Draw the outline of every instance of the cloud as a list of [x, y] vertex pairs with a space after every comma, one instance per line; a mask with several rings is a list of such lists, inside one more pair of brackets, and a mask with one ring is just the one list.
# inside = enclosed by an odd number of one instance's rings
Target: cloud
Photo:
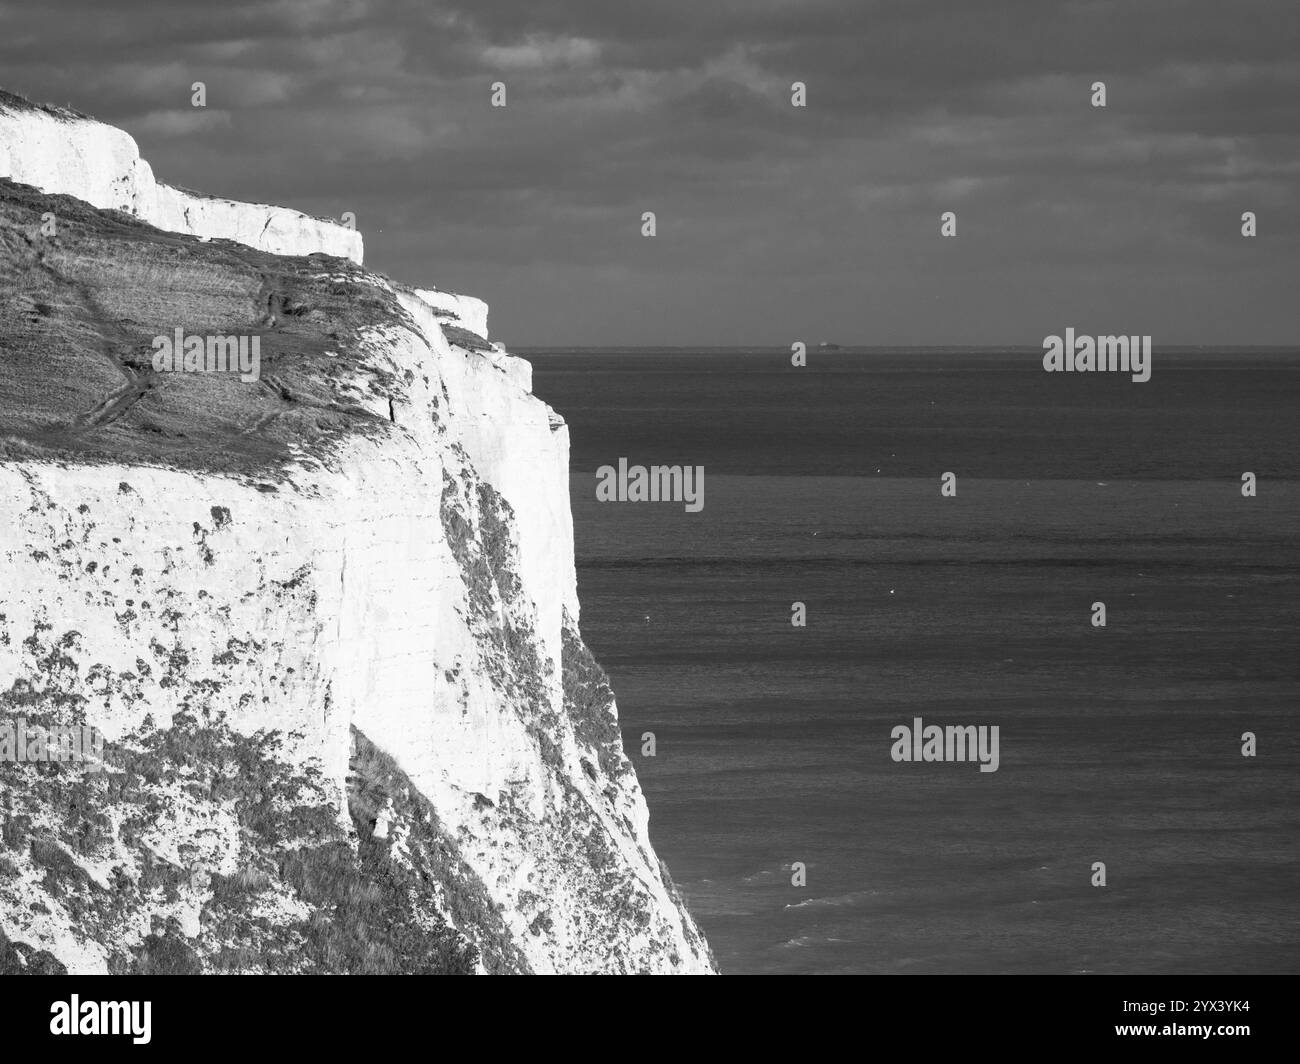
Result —
[[538, 69], [562, 66], [582, 66], [594, 64], [600, 56], [600, 45], [595, 41], [581, 37], [549, 37], [533, 34], [523, 41], [508, 45], [490, 45], [482, 50], [482, 62], [486, 67], [504, 70]]
[[[987, 0], [976, 5], [918, 0], [663, 0], [636, 6], [597, 0], [228, 0], [178, 0], [160, 20], [152, 0], [120, 0], [107, 20], [94, 0], [1, 8], [0, 62], [7, 88], [88, 110], [136, 135], [160, 179], [234, 197], [290, 204], [320, 215], [357, 211], [372, 263], [398, 277], [483, 294], [510, 335], [531, 343], [658, 342], [657, 326], [713, 343], [749, 342], [781, 333], [790, 314], [833, 319], [837, 335], [939, 342], [998, 342], [997, 323], [1018, 334], [1029, 311], [1023, 292], [1064, 299], [1089, 268], [1103, 273], [1117, 309], [1149, 287], [1151, 316], [1188, 330], [1187, 303], [1218, 306], [1228, 292], [1251, 313], [1204, 326], [1243, 340], [1292, 339], [1291, 307], [1254, 278], [1296, 273], [1300, 201], [1300, 27], [1291, 0], [1093, 0]], [[1230, 221], [1248, 206], [1263, 211], [1261, 237], [1247, 248]], [[641, 210], [658, 211], [660, 236], [649, 242], [635, 235]], [[958, 210], [959, 238], [939, 243], [938, 213]], [[194, 80], [208, 83], [209, 114], [187, 108]], [[490, 83], [508, 82], [509, 107], [491, 108]], [[808, 83], [808, 108], [790, 107], [791, 81]], [[1089, 106], [1092, 81], [1107, 81], [1108, 107]], [[589, 289], [611, 305], [585, 314]], [[858, 299], [863, 283], [889, 298]], [[1216, 260], [1236, 271], [1216, 280]]]
[[155, 136], [165, 138], [192, 136], [198, 134], [209, 135], [219, 127], [228, 127], [232, 121], [229, 111], [201, 108], [192, 108], [187, 110], [154, 111], [140, 117], [130, 119], [128, 123], [137, 136]]

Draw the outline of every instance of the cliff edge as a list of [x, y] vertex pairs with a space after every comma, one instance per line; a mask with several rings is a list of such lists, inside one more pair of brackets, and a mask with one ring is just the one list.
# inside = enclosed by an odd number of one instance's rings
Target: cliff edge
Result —
[[[157, 183], [129, 135], [76, 114], [0, 95], [0, 890], [0, 972], [712, 972], [712, 956], [649, 841], [647, 807], [620, 740], [613, 691], [579, 635], [568, 480], [568, 433], [561, 417], [532, 395], [530, 367], [487, 339], [487, 305], [468, 297], [399, 285], [361, 268], [361, 237], [349, 228], [280, 208], [204, 199]], [[158, 337], [256, 340], [261, 362], [254, 380], [229, 372], [159, 372]], [[25, 730], [91, 728], [104, 738], [102, 753], [82, 764], [21, 753]]]

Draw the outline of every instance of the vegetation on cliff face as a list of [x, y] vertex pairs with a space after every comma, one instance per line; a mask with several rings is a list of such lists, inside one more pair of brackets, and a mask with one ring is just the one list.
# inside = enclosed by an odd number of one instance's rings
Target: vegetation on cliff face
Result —
[[[67, 969], [49, 950], [35, 949], [25, 942], [11, 942], [0, 926], [0, 976], [9, 975], [60, 975], [67, 974]], [[14, 870], [12, 865], [0, 856], [0, 876], [11, 874]]]
[[[462, 481], [444, 471], [441, 515], [445, 534], [466, 586], [472, 615], [468, 621], [495, 649], [486, 662], [502, 694], [519, 707], [549, 773], [549, 807], [539, 821], [507, 790], [490, 809], [496, 831], [530, 848], [529, 840], [545, 838], [550, 882], [560, 881], [579, 906], [604, 914], [608, 927], [620, 929], [620, 936], [644, 935], [651, 954], [661, 954], [670, 965], [679, 965], [683, 958], [659, 944], [672, 936], [645, 885], [621, 858], [613, 832], [635, 836], [635, 827], [627, 818], [625, 785], [636, 785], [631, 765], [624, 753], [611, 685], [566, 612], [562, 620], [561, 705], [555, 708], [538, 678], [551, 672], [552, 663], [542, 664], [537, 638], [522, 604], [513, 511], [499, 494], [470, 475]], [[622, 937], [592, 937], [582, 944], [592, 970], [635, 971], [626, 959]], [[554, 919], [547, 910], [545, 888], [539, 881], [537, 888], [520, 891], [515, 906], [527, 921], [529, 934], [549, 933]], [[563, 746], [571, 735], [584, 781], [604, 786], [593, 796], [573, 783]], [[707, 946], [688, 920], [683, 933], [701, 954], [710, 957]], [[654, 868], [670, 897], [680, 906], [680, 897], [657, 859]]]
[[360, 851], [374, 863], [400, 870], [403, 882], [413, 890], [413, 896], [427, 895], [435, 898], [446, 920], [458, 930], [464, 942], [465, 959], [475, 955], [489, 974], [526, 973], [529, 963], [512, 939], [499, 910], [482, 883], [462, 857], [457, 842], [449, 835], [431, 804], [418, 791], [393, 759], [353, 728], [352, 774], [349, 780], [349, 810], [360, 839]]
[[544, 667], [537, 635], [521, 593], [513, 509], [498, 492], [469, 473], [463, 483], [444, 470], [440, 513], [446, 538], [467, 588], [471, 613], [469, 620], [477, 636], [491, 648], [484, 660], [494, 685], [517, 704], [528, 708], [528, 724], [541, 725], [549, 709], [549, 697], [542, 679], [549, 668]]
[[[540, 679], [553, 665], [548, 661], [544, 667], [537, 636], [521, 600], [517, 547], [512, 530], [515, 517], [509, 504], [489, 485], [473, 480], [462, 483], [445, 471], [441, 515], [448, 541], [468, 590], [473, 613], [471, 621], [497, 652], [486, 659], [494, 681], [504, 693], [529, 710], [525, 721], [554, 769], [561, 765], [556, 740], [562, 729], [561, 714], [552, 708]], [[606, 673], [593, 658], [566, 611], [563, 624], [561, 673], [564, 714], [571, 724], [578, 744], [591, 752], [602, 773], [613, 782], [632, 772], [624, 753], [616, 716], [614, 695]]]
[[581, 744], [594, 752], [603, 775], [614, 782], [633, 771], [625, 755], [616, 716], [614, 694], [607, 674], [596, 661], [566, 612], [562, 632], [562, 670], [565, 712], [573, 724], [576, 737]]
[[[318, 773], [289, 765], [279, 757], [281, 739], [272, 733], [243, 737], [223, 726], [180, 714], [169, 728], [132, 736], [106, 747], [104, 771], [86, 772], [82, 766], [0, 763], [4, 831], [0, 835], [0, 971], [56, 971], [61, 966], [53, 956], [2, 935], [19, 905], [65, 907], [86, 939], [103, 944], [131, 942], [147, 931], [137, 946], [114, 949], [107, 960], [110, 971], [125, 973], [200, 972], [471, 973], [481, 958], [487, 971], [527, 971], [484, 890], [429, 807], [389, 758], [357, 732], [347, 802], [350, 831]], [[401, 834], [401, 852], [395, 851], [396, 832], [375, 833], [375, 812], [382, 795]]]

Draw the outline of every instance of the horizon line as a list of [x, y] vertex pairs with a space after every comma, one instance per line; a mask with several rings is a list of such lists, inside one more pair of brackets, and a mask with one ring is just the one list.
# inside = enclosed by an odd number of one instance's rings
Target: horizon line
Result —
[[[507, 348], [512, 352], [589, 351], [724, 351], [790, 352], [790, 345], [737, 344], [530, 344]], [[946, 344], [838, 344], [831, 347], [807, 346], [808, 353], [895, 351], [995, 352], [1000, 353], [1043, 351], [1042, 345], [1023, 344], [1003, 345], [990, 344], [970, 345]], [[1292, 344], [1165, 344], [1159, 349], [1169, 352], [1216, 352], [1265, 351], [1300, 352], [1300, 340]]]

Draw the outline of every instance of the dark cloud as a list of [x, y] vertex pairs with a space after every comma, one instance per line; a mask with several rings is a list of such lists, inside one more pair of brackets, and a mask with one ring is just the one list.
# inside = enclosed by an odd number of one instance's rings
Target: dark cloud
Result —
[[[596, 0], [184, 0], [159, 7], [154, 0], [0, 4], [0, 86], [79, 108], [131, 131], [163, 180], [240, 198], [284, 203], [321, 215], [357, 212], [373, 266], [412, 281], [473, 292], [492, 302], [494, 329], [511, 343], [784, 343], [796, 336], [874, 343], [1032, 343], [1071, 314], [1095, 315], [1099, 331], [1147, 329], [1168, 342], [1294, 343], [1296, 320], [1287, 282], [1300, 266], [1300, 13], [1293, 0], [988, 1], [860, 0], [657, 0], [643, 5]], [[1245, 208], [1260, 212], [1260, 237], [1242, 240], [1237, 219]], [[939, 239], [941, 211], [958, 211], [958, 239]], [[1087, 101], [1093, 80], [1106, 81], [1109, 107], [1095, 110]], [[193, 81], [207, 83], [209, 111], [188, 106]], [[510, 107], [490, 108], [489, 85], [506, 81]], [[657, 211], [659, 237], [638, 236], [643, 210]], [[808, 108], [789, 107], [790, 83], [807, 82]]]

